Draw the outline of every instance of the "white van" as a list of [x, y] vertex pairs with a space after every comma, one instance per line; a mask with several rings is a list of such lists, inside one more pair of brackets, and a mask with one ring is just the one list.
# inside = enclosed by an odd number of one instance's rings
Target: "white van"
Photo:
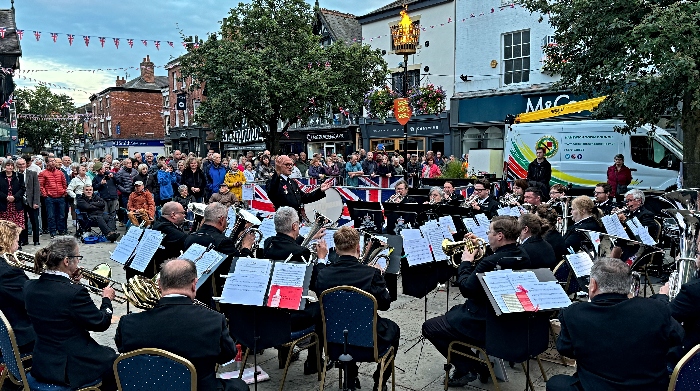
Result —
[[676, 184], [682, 159], [683, 145], [674, 137], [664, 130], [657, 128], [651, 134], [651, 127], [641, 127], [631, 134], [621, 134], [614, 131], [614, 126], [624, 126], [624, 120], [584, 120], [578, 121], [547, 122], [515, 124], [506, 129], [504, 159], [504, 171], [509, 179], [526, 178], [529, 163], [535, 159], [535, 149], [540, 146], [545, 147], [545, 156], [552, 166], [551, 184], [559, 183], [566, 185], [570, 183], [577, 187], [593, 187], [598, 183], [607, 181], [607, 168], [612, 165], [616, 154], [622, 154], [625, 158], [625, 165], [631, 169], [633, 178], [630, 188], [651, 189], [664, 191]]

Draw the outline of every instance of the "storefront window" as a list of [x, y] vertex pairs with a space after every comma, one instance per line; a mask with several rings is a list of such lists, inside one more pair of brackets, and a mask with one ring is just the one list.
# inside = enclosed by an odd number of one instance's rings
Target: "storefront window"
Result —
[[[392, 139], [376, 139], [370, 140], [370, 148], [372, 151], [376, 150], [378, 145], [383, 143], [385, 151], [392, 152], [396, 150], [403, 154], [404, 150], [403, 143], [404, 145], [404, 138], [396, 138]], [[408, 152], [412, 154], [417, 153], [420, 155], [425, 153], [425, 138], [410, 137], [408, 140]]]
[[118, 148], [118, 157], [123, 159], [129, 157], [129, 152], [128, 147], [123, 148], [119, 147], [121, 148]]

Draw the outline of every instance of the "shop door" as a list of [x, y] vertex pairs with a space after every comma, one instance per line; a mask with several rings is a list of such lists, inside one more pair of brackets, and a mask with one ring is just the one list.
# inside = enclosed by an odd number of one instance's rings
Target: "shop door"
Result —
[[444, 141], [433, 141], [431, 146], [431, 150], [436, 154], [437, 152], [441, 152], [443, 156], [444, 154], [445, 156], [444, 145]]

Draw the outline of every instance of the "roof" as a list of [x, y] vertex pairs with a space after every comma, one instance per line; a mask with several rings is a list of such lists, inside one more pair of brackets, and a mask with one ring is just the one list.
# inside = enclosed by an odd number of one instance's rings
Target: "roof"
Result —
[[357, 42], [361, 42], [362, 34], [361, 27], [355, 15], [344, 13], [338, 11], [321, 8], [319, 14], [319, 16], [324, 24], [331, 33], [333, 40], [348, 43]]
[[137, 89], [142, 90], [147, 89], [160, 91], [163, 88], [168, 86], [168, 76], [154, 76], [155, 82], [153, 83], [148, 83], [140, 76], [127, 82], [121, 87], [125, 89]]
[[423, 9], [447, 3], [453, 2], [455, 0], [395, 0], [386, 5], [361, 16], [357, 17], [357, 19], [360, 24], [364, 24], [388, 18], [399, 18], [399, 10], [404, 7], [404, 5], [408, 6], [409, 15], [413, 12]]
[[20, 44], [20, 41], [17, 35], [16, 28], [15, 15], [13, 9], [0, 9], [0, 26], [5, 27], [6, 31], [3, 39], [0, 39], [0, 54], [13, 54], [18, 56], [22, 55]]
[[389, 10], [403, 7], [404, 5], [408, 5], [422, 1], [423, 0], [396, 0], [384, 6], [372, 11], [365, 15], [364, 16], [372, 15], [378, 13]]

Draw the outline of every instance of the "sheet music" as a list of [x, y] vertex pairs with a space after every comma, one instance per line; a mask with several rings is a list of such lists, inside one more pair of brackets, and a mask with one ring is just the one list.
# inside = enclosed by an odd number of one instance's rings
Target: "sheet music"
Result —
[[508, 207], [500, 208], [497, 211], [498, 215], [505, 216], [510, 216], [519, 217], [521, 214], [521, 208], [516, 206], [510, 207], [512, 206], [506, 206]]
[[502, 294], [501, 297], [505, 305], [507, 309], [508, 307], [509, 312], [524, 312], [525, 310], [516, 295], [517, 294]]
[[129, 267], [140, 272], [144, 272], [153, 256], [158, 249], [165, 235], [158, 231], [150, 229], [145, 229], [143, 234], [134, 252], [133, 260]]
[[248, 305], [263, 306], [273, 264], [270, 260], [241, 257], [237, 259], [234, 273], [227, 278], [222, 294], [221, 301], [223, 303]]
[[490, 223], [487, 217], [483, 214], [479, 214], [471, 218], [464, 218], [463, 221], [466, 227], [473, 233], [478, 237], [488, 242], [488, 237], [487, 232], [489, 228]]
[[591, 240], [595, 250], [596, 255], [599, 251], [600, 241], [600, 233], [598, 232], [593, 231], [589, 231], [588, 234]]
[[428, 240], [421, 235], [421, 231], [418, 229], [404, 229], [400, 232], [403, 239], [403, 247], [409, 266], [413, 266], [426, 263], [432, 262], [434, 261], [433, 256], [430, 250], [430, 244]]
[[303, 287], [303, 284], [307, 268], [306, 264], [298, 263], [293, 263], [275, 262], [271, 283], [273, 285]]
[[266, 239], [270, 237], [274, 237], [276, 235], [276, 231], [274, 225], [274, 219], [272, 218], [265, 218], [267, 219], [263, 219], [262, 224], [257, 228], [261, 231], [263, 238], [262, 236], [261, 244]]
[[515, 291], [516, 287], [524, 283], [535, 283], [539, 281], [535, 273], [531, 271], [517, 272], [514, 271], [507, 276], [513, 288], [513, 291]]
[[443, 217], [439, 217], [438, 222], [441, 227], [445, 227], [448, 231], [450, 234], [450, 240], [451, 238], [451, 234], [457, 232], [457, 230], [455, 226], [454, 221], [451, 216], [441, 216]]
[[498, 270], [496, 271], [486, 272], [483, 278], [489, 290], [492, 294], [498, 305], [501, 312], [506, 313], [512, 312], [506, 304], [503, 295], [515, 295], [515, 290], [509, 278], [510, 274], [513, 274], [512, 270]]
[[254, 184], [244, 184], [242, 187], [242, 200], [253, 200], [254, 198]]
[[442, 232], [438, 226], [437, 222], [433, 221], [429, 221], [419, 228], [424, 238], [428, 240], [432, 249], [433, 257], [436, 261], [448, 260], [448, 256], [442, 251], [442, 246], [441, 244], [444, 239]]
[[568, 261], [577, 278], [589, 276], [593, 262], [588, 253], [584, 252], [579, 253], [566, 255]]
[[651, 237], [648, 231], [648, 227], [643, 226], [636, 216], [632, 219], [628, 219], [626, 222], [627, 226], [629, 227], [635, 236], [639, 238], [641, 242], [647, 245], [653, 246], [657, 244], [655, 240]]
[[232, 231], [236, 221], [236, 208], [232, 206], [228, 208], [227, 217], [227, 227], [225, 231], [225, 236], [230, 237]]
[[563, 288], [555, 281], [549, 281], [547, 282], [525, 283], [521, 284], [523, 288], [527, 290], [527, 296], [535, 307], [539, 306], [539, 310], [556, 309], [567, 307], [572, 303]]
[[606, 215], [601, 219], [608, 234], [612, 235], [626, 239], [630, 239], [627, 233], [621, 223], [617, 215], [614, 214], [610, 215]]
[[110, 259], [111, 259], [123, 265], [127, 262], [129, 258], [132, 254], [137, 246], [141, 235], [143, 230], [141, 228], [132, 225], [127, 232], [121, 239], [118, 243], [113, 253], [111, 254]]
[[335, 247], [333, 236], [336, 231], [336, 230], [327, 229], [325, 233], [324, 239], [325, 239], [327, 246], [328, 249], [331, 250], [330, 249]]
[[195, 264], [197, 268], [198, 278], [201, 278], [204, 273], [209, 273], [216, 268], [217, 264], [221, 261], [226, 258], [226, 255], [213, 250], [208, 250], [210, 251], [205, 252], [202, 256]]
[[187, 259], [193, 261], [193, 262], [199, 258], [206, 250], [207, 249], [203, 246], [195, 243], [195, 244], [190, 245], [190, 247], [182, 254], [181, 258]]
[[306, 264], [275, 262], [268, 297], [267, 306], [271, 307], [292, 309], [295, 310], [300, 308], [301, 300], [303, 295], [304, 281], [307, 269]]
[[310, 226], [305, 225], [301, 227], [300, 226], [300, 230], [299, 234], [305, 238], [309, 233], [311, 229]]

